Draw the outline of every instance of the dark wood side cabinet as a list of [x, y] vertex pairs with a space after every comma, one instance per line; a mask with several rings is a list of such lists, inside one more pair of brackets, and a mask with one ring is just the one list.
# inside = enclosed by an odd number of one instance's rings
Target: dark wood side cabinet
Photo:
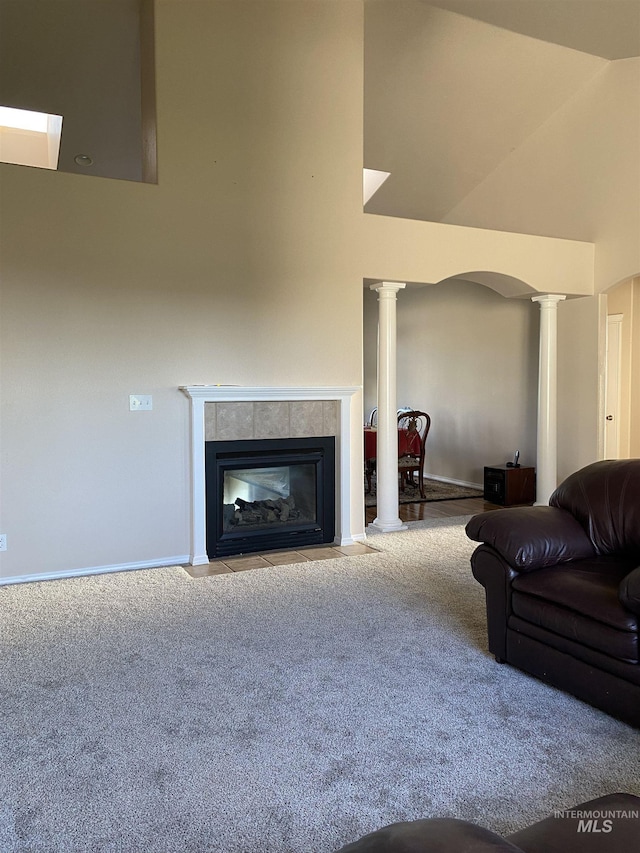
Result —
[[534, 503], [536, 495], [536, 486], [535, 469], [531, 467], [509, 467], [505, 465], [484, 467], [484, 500], [493, 503], [503, 506], [509, 506]]

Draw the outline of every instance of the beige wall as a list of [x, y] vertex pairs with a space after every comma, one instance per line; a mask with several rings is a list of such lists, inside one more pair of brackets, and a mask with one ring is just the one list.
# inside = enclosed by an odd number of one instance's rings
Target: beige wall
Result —
[[[522, 464], [536, 465], [536, 432], [537, 368], [539, 309], [528, 300], [509, 300], [478, 284], [461, 281], [451, 281], [435, 286], [408, 289], [398, 293], [398, 405], [410, 405], [428, 412], [433, 420], [428, 440], [426, 469], [430, 474], [482, 485], [484, 465], [502, 464], [512, 458], [515, 450], [520, 449]], [[365, 413], [375, 405], [377, 304], [377, 294], [367, 290], [364, 301]]]
[[[2, 166], [2, 528], [10, 547], [0, 556], [2, 577], [169, 558], [189, 553], [188, 402], [178, 385], [205, 383], [264, 385], [360, 385], [362, 354], [362, 276], [354, 244], [361, 208], [362, 154], [362, 9], [359, 2], [257, 4], [162, 2], [156, 8], [159, 177], [158, 186]], [[153, 412], [129, 413], [128, 394], [153, 394]], [[362, 529], [362, 506], [356, 498], [353, 511]]]

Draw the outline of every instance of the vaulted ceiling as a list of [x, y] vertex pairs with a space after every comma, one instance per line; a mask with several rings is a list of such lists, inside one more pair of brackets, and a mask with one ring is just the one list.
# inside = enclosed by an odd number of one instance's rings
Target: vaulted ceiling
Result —
[[[464, 200], [516, 152], [553, 116], [595, 80], [613, 62], [635, 62], [640, 53], [640, 0], [405, 0], [365, 0], [365, 93], [364, 166], [392, 174], [364, 208], [368, 212], [400, 217], [511, 230], [509, 222], [482, 220], [467, 221]], [[588, 227], [568, 218], [566, 223], [554, 221], [551, 235], [591, 240]]]
[[636, 0], [420, 0], [430, 5], [466, 16], [517, 33], [611, 60], [640, 56], [640, 3]]

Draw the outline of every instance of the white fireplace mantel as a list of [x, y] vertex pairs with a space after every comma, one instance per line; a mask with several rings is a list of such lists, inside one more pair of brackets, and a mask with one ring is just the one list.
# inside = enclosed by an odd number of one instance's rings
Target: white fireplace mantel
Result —
[[253, 402], [313, 400], [334, 400], [339, 402], [339, 434], [336, 439], [336, 453], [338, 484], [336, 499], [336, 541], [341, 545], [351, 544], [354, 540], [351, 529], [350, 501], [352, 484], [350, 451], [352, 404], [352, 397], [360, 391], [361, 387], [259, 387], [212, 385], [180, 386], [180, 390], [191, 400], [191, 548], [190, 561], [192, 565], [206, 564], [210, 561], [206, 551], [205, 433], [205, 404], [221, 402]]

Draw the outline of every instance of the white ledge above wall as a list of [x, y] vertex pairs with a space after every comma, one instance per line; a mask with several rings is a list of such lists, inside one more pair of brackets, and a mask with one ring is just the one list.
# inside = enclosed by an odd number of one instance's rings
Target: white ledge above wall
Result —
[[336, 542], [345, 545], [354, 543], [351, 527], [351, 435], [352, 397], [362, 389], [358, 386], [340, 387], [287, 387], [216, 385], [180, 386], [180, 390], [191, 400], [191, 550], [190, 561], [192, 565], [206, 564], [209, 560], [206, 550], [205, 432], [205, 404], [219, 402], [253, 402], [315, 400], [335, 400], [339, 402], [339, 434], [336, 439], [336, 456], [338, 483], [336, 498]]

